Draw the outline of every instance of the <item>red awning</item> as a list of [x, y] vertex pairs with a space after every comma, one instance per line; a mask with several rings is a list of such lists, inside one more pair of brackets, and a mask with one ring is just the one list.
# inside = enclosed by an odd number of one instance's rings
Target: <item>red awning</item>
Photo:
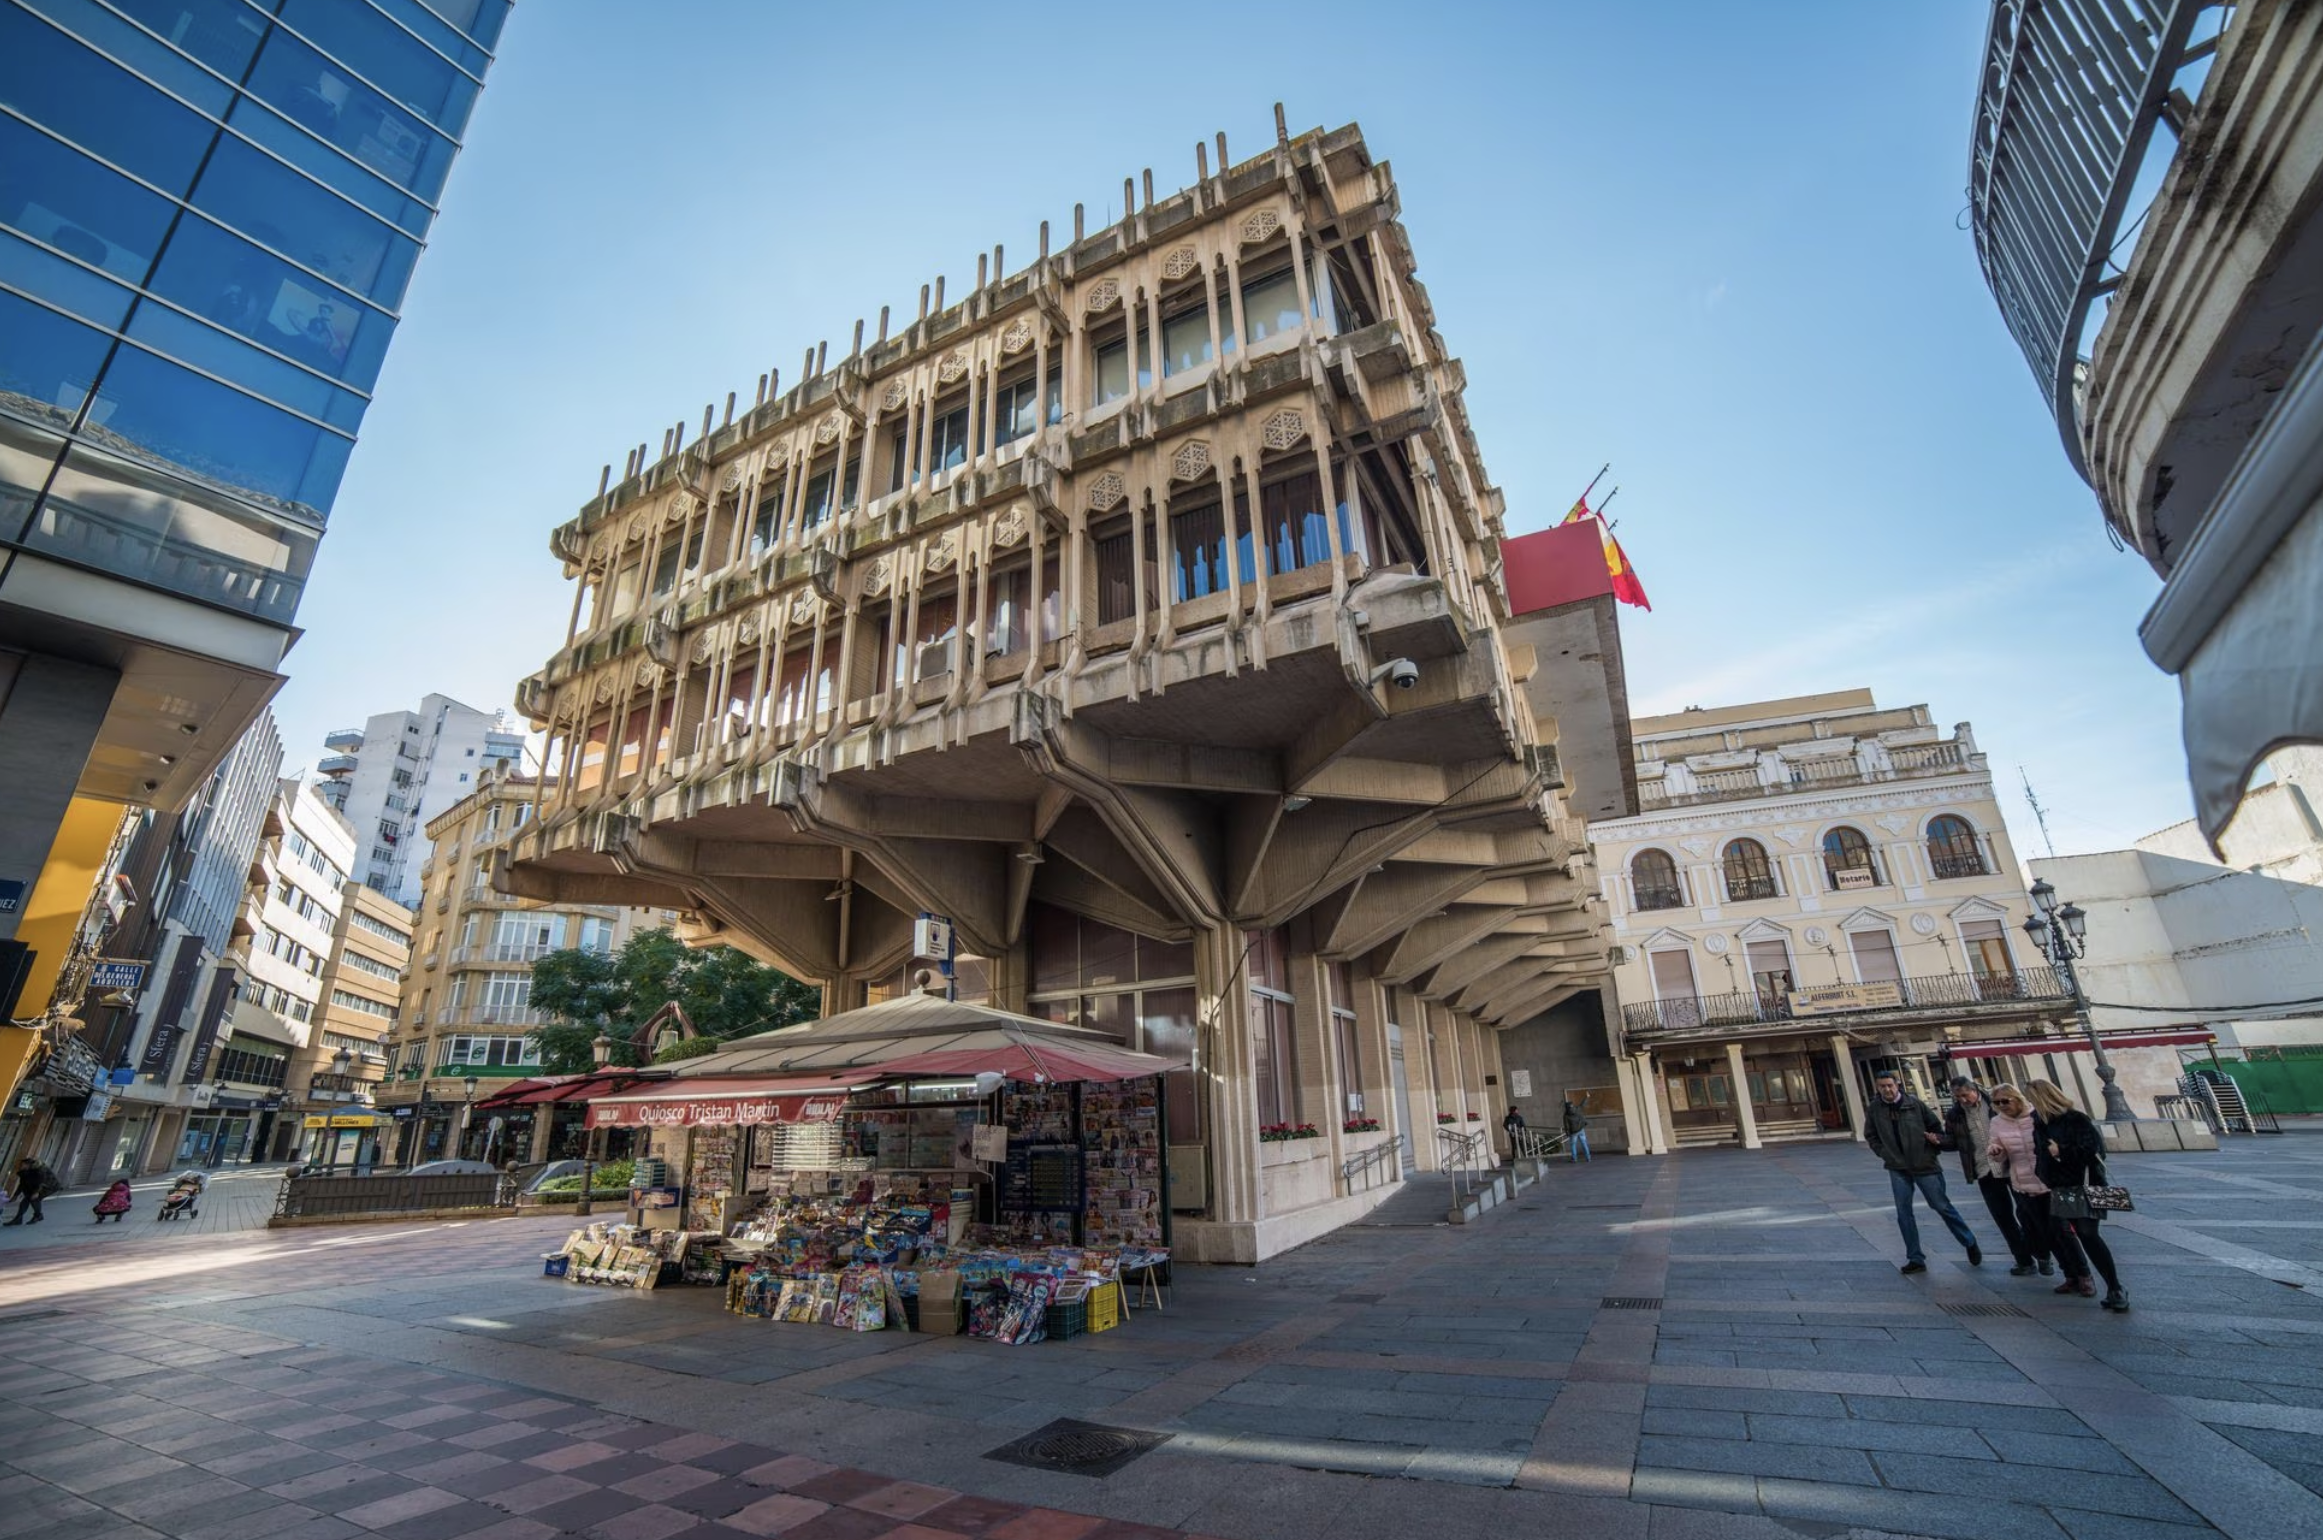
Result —
[[636, 1083], [640, 1077], [634, 1074], [584, 1074], [524, 1079], [507, 1086], [475, 1104], [475, 1111], [500, 1111], [515, 1108], [590, 1099], [602, 1094], [623, 1089]]
[[878, 1066], [883, 1076], [896, 1077], [998, 1073], [1014, 1081], [1034, 1083], [1112, 1082], [1147, 1077], [1183, 1068], [1184, 1064], [1098, 1042], [1061, 1042], [1051, 1040], [1036, 1044], [1020, 1041], [970, 1048], [938, 1049], [885, 1061]]
[[587, 1117], [588, 1127], [724, 1126], [828, 1121], [837, 1117], [858, 1081], [877, 1077], [877, 1071], [852, 1074], [743, 1079], [702, 1078], [663, 1082], [591, 1101]]
[[[2089, 1044], [2085, 1038], [2052, 1038], [2048, 1039], [1964, 1044], [1950, 1049], [1950, 1058], [2030, 1056], [2043, 1054], [2089, 1052]], [[2201, 1046], [2215, 1041], [2213, 1033], [2200, 1030], [2185, 1030], [2103, 1035], [2101, 1041], [2108, 1050], [2152, 1046]]]

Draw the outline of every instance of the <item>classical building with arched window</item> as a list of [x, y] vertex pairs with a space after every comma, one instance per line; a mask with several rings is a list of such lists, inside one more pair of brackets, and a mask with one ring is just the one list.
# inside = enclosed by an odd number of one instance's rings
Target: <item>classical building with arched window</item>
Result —
[[[1883, 710], [1864, 689], [1632, 720], [1639, 813], [1590, 825], [1615, 945], [1622, 1102], [1633, 1151], [1683, 1144], [1836, 1136], [1858, 1130], [1872, 1070], [1898, 1067], [1932, 1095], [1943, 1077], [1972, 1070], [1979, 1051], [2065, 1028], [2072, 1016], [2061, 986], [2020, 930], [2027, 912], [2021, 873], [1986, 764], [1966, 723], [1944, 732], [1924, 705]], [[2037, 1069], [2073, 1086], [2070, 1063]]]

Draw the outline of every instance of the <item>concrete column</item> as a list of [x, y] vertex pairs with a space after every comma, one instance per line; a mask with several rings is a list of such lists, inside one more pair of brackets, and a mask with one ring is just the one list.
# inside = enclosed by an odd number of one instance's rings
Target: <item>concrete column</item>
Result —
[[1659, 1077], [1650, 1050], [1633, 1055], [1634, 1072], [1640, 1089], [1640, 1109], [1651, 1154], [1669, 1153], [1668, 1125], [1662, 1114]]
[[553, 1107], [545, 1105], [536, 1109], [532, 1129], [528, 1157], [528, 1163], [541, 1163], [548, 1160], [554, 1124]]
[[1634, 1157], [1648, 1152], [1649, 1144], [1645, 1124], [1646, 1115], [1636, 1062], [1629, 1058], [1617, 1058], [1614, 1062], [1621, 1099], [1626, 1149]]
[[1744, 1149], [1756, 1149], [1762, 1146], [1750, 1097], [1742, 1049], [1740, 1042], [1728, 1042], [1725, 1047], [1737, 1117], [1738, 1130]]
[[1854, 1137], [1860, 1139], [1865, 1136], [1865, 1112], [1848, 1042], [1844, 1035], [1835, 1035], [1829, 1040], [1842, 1090], [1850, 1131]]
[[[0, 913], [0, 939], [16, 936], [120, 680], [116, 671], [36, 653], [22, 656], [11, 676], [0, 671], [0, 788], [0, 882], [22, 883], [15, 905]], [[45, 998], [24, 1005], [27, 1014], [45, 1007]]]

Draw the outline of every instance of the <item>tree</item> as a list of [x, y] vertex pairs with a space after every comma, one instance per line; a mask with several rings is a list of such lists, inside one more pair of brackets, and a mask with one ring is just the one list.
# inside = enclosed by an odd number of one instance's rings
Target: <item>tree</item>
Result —
[[640, 1066], [652, 1059], [653, 1044], [637, 1040], [649, 1019], [666, 1004], [679, 1003], [704, 1039], [726, 1040], [814, 1019], [819, 1013], [820, 991], [729, 947], [687, 948], [665, 928], [636, 933], [614, 954], [567, 949], [548, 954], [534, 964], [531, 1004], [555, 1019], [534, 1031], [545, 1072], [578, 1073], [595, 1067], [594, 1039], [601, 1033], [614, 1040], [613, 1064]]

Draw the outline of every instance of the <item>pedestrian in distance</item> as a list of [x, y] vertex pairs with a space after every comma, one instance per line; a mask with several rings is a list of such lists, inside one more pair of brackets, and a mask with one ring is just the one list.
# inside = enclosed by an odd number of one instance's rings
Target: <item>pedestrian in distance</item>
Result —
[[1588, 1145], [1586, 1116], [1568, 1096], [1562, 1103], [1562, 1127], [1566, 1136], [1569, 1161], [1575, 1163], [1594, 1160]]
[[1875, 1077], [1876, 1100], [1867, 1113], [1867, 1141], [1889, 1172], [1898, 1227], [1908, 1256], [1900, 1271], [1908, 1275], [1927, 1271], [1913, 1204], [1915, 1193], [1940, 1218], [1963, 1248], [1971, 1265], [1980, 1267], [1983, 1255], [1973, 1233], [1947, 1195], [1939, 1155], [1943, 1142], [1942, 1126], [1933, 1111], [1906, 1091], [1895, 1073], [1886, 1071]]
[[[2041, 1277], [2054, 1275], [2056, 1249], [2048, 1191], [2035, 1172], [2039, 1148], [2031, 1105], [2014, 1085], [1999, 1085], [1990, 1092], [1988, 1157], [2005, 1178], [2014, 1204], [2019, 1228]], [[2012, 1274], [2021, 1275], [2029, 1269], [2013, 1267]]]
[[1519, 1136], [1526, 1131], [1528, 1125], [1516, 1107], [1511, 1104], [1500, 1123], [1509, 1142], [1512, 1162], [1519, 1153]]
[[43, 1199], [62, 1186], [54, 1174], [36, 1159], [27, 1156], [16, 1166], [13, 1196], [18, 1205], [16, 1215], [4, 1223], [9, 1227], [28, 1222], [37, 1223], [43, 1219]]
[[[2091, 1264], [2108, 1287], [2102, 1302], [2104, 1309], [2126, 1313], [2130, 1307], [2111, 1252], [2100, 1231], [2102, 1211], [2092, 1210], [2084, 1217], [2068, 1218], [2054, 1214], [2059, 1190], [2105, 1183], [2102, 1137], [2095, 1123], [2050, 1082], [2032, 1079], [2026, 1086], [2036, 1114], [2036, 1173], [2050, 1190], [2055, 1235], [2071, 1240], [2086, 1260], [2057, 1292], [2090, 1295], [2096, 1291], [2088, 1273]], [[2060, 1238], [2060, 1260], [2067, 1260]]]
[[1945, 1113], [1945, 1147], [1957, 1151], [1965, 1179], [1978, 1189], [2014, 1260], [2011, 1276], [2026, 1276], [2036, 1272], [2035, 1259], [2027, 1237], [2015, 1216], [2015, 1206], [2008, 1178], [1989, 1154], [1991, 1107], [1982, 1091], [1967, 1077], [1955, 1077], [1951, 1084], [1953, 1104]]
[[116, 1181], [110, 1185], [94, 1206], [95, 1222], [100, 1224], [110, 1217], [118, 1224], [130, 1209], [132, 1202], [130, 1183], [125, 1179]]

